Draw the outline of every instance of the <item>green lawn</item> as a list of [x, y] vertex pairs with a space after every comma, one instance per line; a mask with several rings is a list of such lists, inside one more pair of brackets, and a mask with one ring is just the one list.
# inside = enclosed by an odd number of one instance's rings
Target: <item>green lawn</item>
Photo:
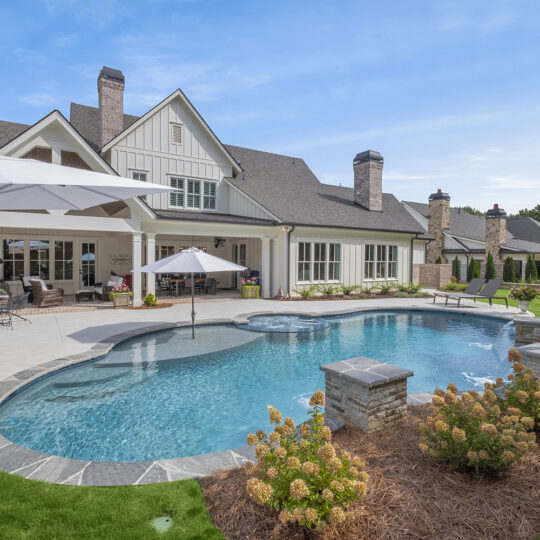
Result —
[[[93, 487], [62, 486], [24, 479], [0, 471], [0, 539], [5, 540], [41, 539], [45, 540], [74, 539], [111, 540], [169, 538], [188, 540], [202, 540], [225, 539], [220, 531], [211, 523], [199, 484], [192, 479], [168, 483], [141, 486]], [[166, 533], [158, 533], [151, 526], [151, 519], [163, 515], [172, 516], [174, 524]]]
[[[540, 317], [540, 297], [538, 297], [530, 303], [529, 310], [534, 313], [536, 317]], [[503, 296], [507, 297], [510, 293], [510, 289], [499, 289], [495, 296]], [[517, 302], [511, 299], [507, 299], [510, 306], [517, 307]], [[493, 303], [504, 304], [504, 300], [494, 300]], [[483, 302], [487, 302], [487, 300], [479, 300]]]

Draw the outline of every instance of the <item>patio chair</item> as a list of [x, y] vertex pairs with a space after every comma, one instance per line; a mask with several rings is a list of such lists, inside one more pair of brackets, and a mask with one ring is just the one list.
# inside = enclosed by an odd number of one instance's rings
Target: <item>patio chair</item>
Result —
[[[33, 298], [32, 287], [30, 283], [30, 280], [41, 280], [40, 276], [20, 276], [20, 279], [22, 283], [24, 293], [25, 292], [31, 293], [29, 297], [28, 302], [32, 303], [33, 302]], [[48, 289], [52, 289], [54, 287], [51, 285], [46, 285]]]
[[10, 285], [6, 282], [0, 282], [0, 298], [2, 294], [1, 290], [2, 291], [5, 291], [5, 293], [7, 296], [11, 296], [11, 289]]
[[33, 304], [42, 307], [57, 306], [63, 304], [63, 290], [59, 288], [57, 289], [48, 289], [44, 281], [40, 279], [38, 280], [33, 279], [29, 280], [32, 287]]
[[495, 280], [493, 279], [488, 281], [481, 291], [477, 294], [456, 294], [447, 296], [445, 305], [449, 304], [448, 303], [448, 299], [452, 299], [457, 300], [457, 307], [460, 308], [460, 301], [463, 299], [472, 299], [475, 303], [477, 299], [487, 299], [491, 307], [493, 299], [500, 299], [505, 301], [506, 308], [508, 308], [508, 301], [507, 297], [496, 297], [495, 294], [502, 284], [504, 280]]
[[480, 291], [483, 285], [485, 284], [486, 280], [482, 278], [473, 278], [470, 283], [463, 293], [449, 293], [438, 291], [434, 292], [433, 303], [435, 303], [436, 297], [439, 296], [446, 298], [446, 304], [447, 306], [448, 297], [452, 296], [452, 297], [456, 296], [460, 294], [471, 295], [477, 295]]
[[202, 290], [205, 294], [209, 294], [216, 295], [217, 285], [216, 279], [214, 278], [206, 278], [203, 284], [202, 285]]
[[5, 300], [0, 300], [0, 326], [9, 326], [13, 331], [13, 317], [16, 317], [24, 321], [31, 323], [32, 322], [15, 312], [27, 308], [28, 298], [31, 293], [25, 293], [15, 297], [10, 297]]
[[109, 301], [109, 294], [115, 286], [119, 286], [123, 283], [124, 279], [122, 276], [115, 276], [111, 275], [107, 283], [100, 282], [95, 284], [94, 293], [99, 300], [103, 301]]

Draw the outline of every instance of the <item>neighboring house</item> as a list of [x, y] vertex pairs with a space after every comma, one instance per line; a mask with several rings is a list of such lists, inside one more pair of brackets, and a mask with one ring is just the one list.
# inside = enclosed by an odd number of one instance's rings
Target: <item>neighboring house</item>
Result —
[[403, 205], [433, 239], [428, 245], [426, 258], [427, 262], [435, 262], [439, 255], [443, 262], [452, 262], [456, 255], [462, 264], [462, 277], [465, 277], [466, 268], [472, 256], [483, 265], [489, 251], [493, 256], [499, 274], [502, 275], [502, 267], [505, 257], [512, 256], [516, 265], [516, 275], [518, 279], [524, 278], [524, 271], [527, 258], [532, 255], [540, 272], [540, 222], [528, 217], [507, 218], [506, 212], [496, 204], [482, 216], [473, 215], [460, 208], [450, 208], [450, 196], [439, 189], [437, 193], [430, 195], [428, 204], [404, 201]]
[[[191, 244], [260, 272], [264, 296], [274, 296], [280, 288], [286, 293], [313, 283], [373, 284], [379, 281], [407, 282], [412, 279], [412, 264], [424, 262], [425, 244], [430, 235], [393, 195], [382, 193], [383, 156], [373, 151], [360, 152], [353, 161], [354, 189], [322, 184], [302, 159], [222, 144], [180, 89], [139, 118], [123, 114], [124, 77], [120, 71], [104, 67], [98, 77], [99, 108], [72, 103], [69, 123], [57, 110], [30, 126], [0, 121], [0, 153], [99, 171], [175, 187], [171, 193], [95, 207], [83, 212], [0, 212], [0, 280], [16, 281], [20, 275], [40, 274], [46, 280], [71, 292], [107, 279], [111, 271], [127, 275], [132, 268], [169, 255]], [[143, 293], [155, 291], [154, 277], [134, 275], [133, 289], [137, 304]], [[238, 287], [238, 275], [218, 275], [220, 287]]]

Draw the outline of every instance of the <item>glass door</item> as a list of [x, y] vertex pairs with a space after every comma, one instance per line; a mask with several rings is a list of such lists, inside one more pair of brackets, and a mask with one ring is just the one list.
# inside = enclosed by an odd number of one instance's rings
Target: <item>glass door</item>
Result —
[[83, 287], [94, 286], [96, 281], [96, 252], [95, 243], [91, 242], [83, 242], [81, 245], [81, 281]]

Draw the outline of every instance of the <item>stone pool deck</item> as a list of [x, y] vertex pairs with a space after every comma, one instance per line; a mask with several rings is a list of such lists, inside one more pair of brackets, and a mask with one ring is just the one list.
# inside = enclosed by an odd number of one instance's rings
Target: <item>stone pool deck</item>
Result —
[[[0, 402], [29, 382], [58, 369], [104, 355], [117, 343], [139, 334], [189, 324], [191, 305], [177, 304], [169, 308], [154, 310], [115, 310], [35, 315], [27, 318], [32, 322], [14, 321], [14, 329], [0, 328]], [[116, 485], [153, 483], [204, 476], [220, 469], [236, 467], [252, 457], [251, 449], [246, 447], [205, 455], [156, 461], [117, 463], [79, 461], [45, 454], [22, 447], [0, 436], [0, 469], [28, 478], [64, 484], [87, 485]], [[245, 321], [246, 316], [255, 314], [290, 313], [318, 316], [362, 311], [392, 309], [434, 310], [446, 312], [482, 315], [507, 319], [519, 315], [516, 308], [505, 309], [504, 306], [465, 302], [460, 309], [442, 304], [433, 304], [430, 298], [312, 301], [238, 300], [202, 303], [196, 306], [198, 324], [203, 324]], [[408, 403], [412, 405], [424, 403], [432, 398], [430, 392], [408, 395]], [[194, 354], [204, 352], [204, 336], [194, 344], [189, 340]]]

